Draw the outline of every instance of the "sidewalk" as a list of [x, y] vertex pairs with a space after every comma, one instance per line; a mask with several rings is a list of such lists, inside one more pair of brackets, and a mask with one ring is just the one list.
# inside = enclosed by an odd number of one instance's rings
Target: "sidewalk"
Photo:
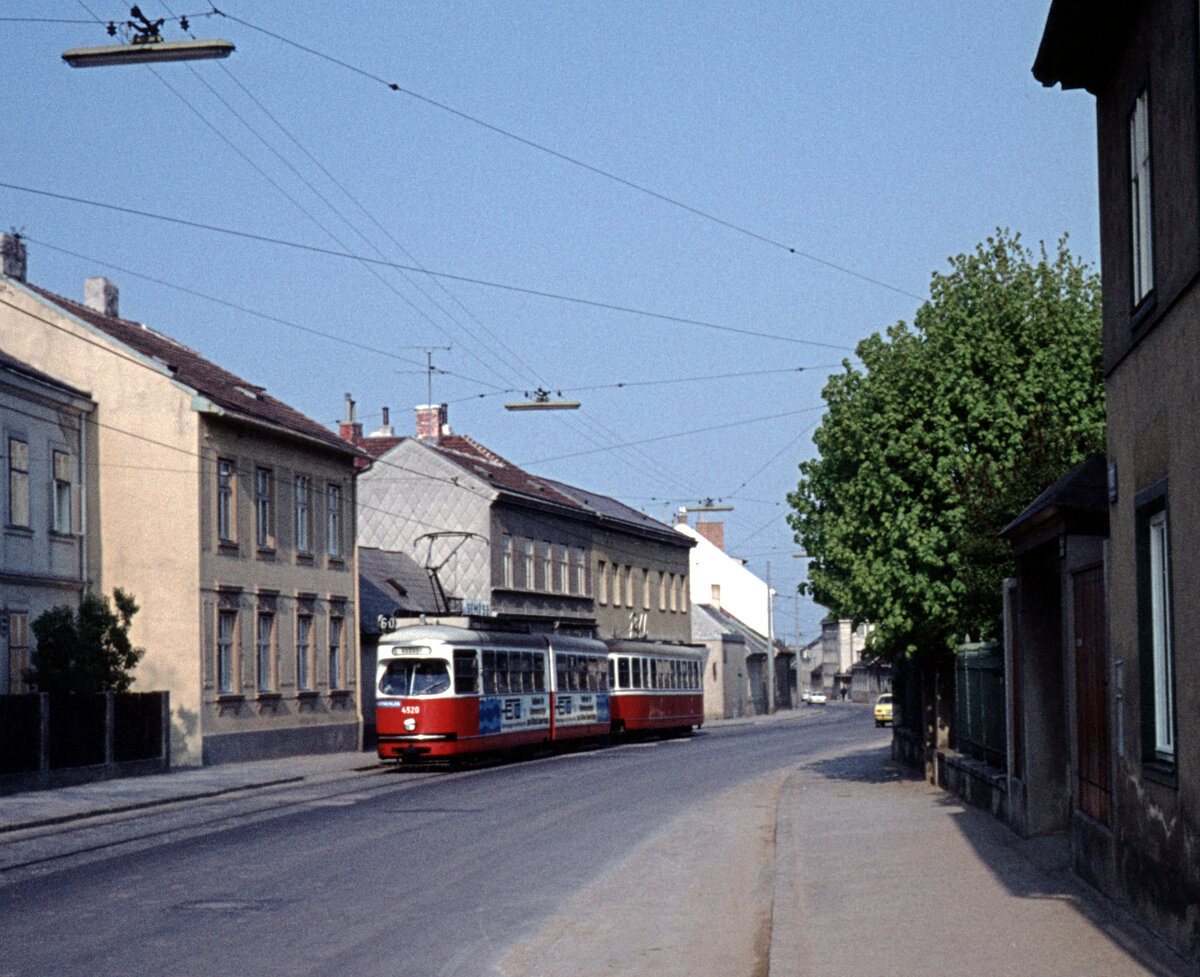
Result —
[[884, 749], [843, 752], [798, 765], [779, 793], [770, 977], [870, 977], [888, 973], [948, 977], [970, 974], [1004, 977], [1196, 977], [1200, 968], [1182, 958], [1071, 872], [1065, 837], [1022, 839], [990, 815], [933, 786], [892, 761]]
[[379, 770], [379, 762], [372, 752], [353, 752], [295, 757], [194, 768], [180, 768], [164, 774], [108, 780], [55, 789], [0, 796], [0, 844], [6, 833], [179, 802], [264, 789], [292, 783], [317, 783], [352, 778]]

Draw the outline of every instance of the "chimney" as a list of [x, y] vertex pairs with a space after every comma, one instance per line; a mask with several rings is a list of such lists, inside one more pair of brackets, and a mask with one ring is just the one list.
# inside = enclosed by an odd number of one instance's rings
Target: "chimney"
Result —
[[369, 437], [393, 438], [395, 434], [394, 428], [390, 425], [389, 418], [389, 408], [385, 406], [382, 409], [382, 425], [375, 431], [370, 434]]
[[359, 444], [362, 439], [362, 425], [355, 418], [355, 402], [352, 398], [350, 393], [345, 393], [345, 419], [339, 426], [339, 437], [355, 445]]
[[4, 275], [22, 283], [26, 282], [26, 247], [19, 234], [1, 233], [0, 238], [0, 253], [3, 262], [2, 269]]
[[695, 529], [699, 535], [722, 551], [724, 551], [724, 526], [723, 522], [709, 522], [697, 521]]
[[84, 306], [107, 317], [118, 318], [118, 290], [116, 285], [105, 277], [92, 277], [85, 280], [84, 293]]
[[449, 433], [447, 422], [447, 404], [439, 405], [420, 405], [415, 407], [418, 439], [436, 439], [444, 433]]

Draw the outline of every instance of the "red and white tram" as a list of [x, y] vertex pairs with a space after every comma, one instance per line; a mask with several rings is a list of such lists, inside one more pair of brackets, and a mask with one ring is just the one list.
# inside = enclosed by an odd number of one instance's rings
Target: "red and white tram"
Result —
[[377, 753], [381, 758], [404, 760], [452, 760], [469, 755], [551, 746], [618, 733], [683, 732], [703, 723], [701, 648], [634, 640], [609, 642], [556, 634], [508, 632], [424, 624], [400, 628], [380, 638], [376, 682]]
[[414, 625], [383, 635], [378, 648], [377, 701], [378, 754], [381, 758], [437, 760], [608, 735], [610, 731], [607, 648], [598, 640], [553, 634], [529, 634], [467, 629], [441, 625]]
[[662, 731], [685, 733], [703, 723], [703, 649], [697, 646], [677, 645], [641, 640], [614, 640], [608, 642], [609, 658], [610, 714], [613, 732], [617, 734]]

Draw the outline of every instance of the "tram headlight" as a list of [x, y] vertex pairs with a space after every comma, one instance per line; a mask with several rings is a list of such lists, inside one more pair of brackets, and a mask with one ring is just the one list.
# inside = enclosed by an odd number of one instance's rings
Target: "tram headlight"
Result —
[[409, 717], [404, 720], [403, 727], [406, 731], [411, 732], [415, 731], [417, 727], [417, 722], [415, 718]]

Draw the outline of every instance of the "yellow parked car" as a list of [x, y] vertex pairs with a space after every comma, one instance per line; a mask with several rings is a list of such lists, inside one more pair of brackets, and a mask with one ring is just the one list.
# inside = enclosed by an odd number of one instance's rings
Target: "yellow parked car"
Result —
[[884, 693], [878, 696], [874, 708], [875, 726], [880, 727], [886, 725], [891, 725], [893, 721], [893, 702], [891, 693]]

